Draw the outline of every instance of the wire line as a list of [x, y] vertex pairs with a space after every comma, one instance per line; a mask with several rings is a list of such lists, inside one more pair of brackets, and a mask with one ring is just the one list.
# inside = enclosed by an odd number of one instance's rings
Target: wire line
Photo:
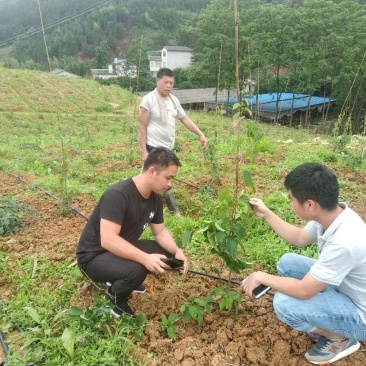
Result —
[[[59, 19], [59, 20], [52, 22], [44, 26], [44, 29], [48, 29], [53, 27], [64, 23], [68, 21], [76, 18], [80, 16], [88, 13], [95, 9], [113, 1], [114, 0], [103, 0], [102, 2], [95, 4], [84, 9], [79, 11], [73, 15]], [[42, 32], [42, 28], [41, 27], [32, 31], [18, 35], [7, 40], [1, 41], [0, 42], [0, 47], [4, 46], [4, 45], [12, 43], [17, 40]]]

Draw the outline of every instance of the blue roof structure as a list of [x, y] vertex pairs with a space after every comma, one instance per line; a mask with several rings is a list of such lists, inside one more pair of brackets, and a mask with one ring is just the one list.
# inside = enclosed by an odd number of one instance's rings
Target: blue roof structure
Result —
[[[288, 93], [284, 92], [282, 93], [273, 93], [254, 95], [252, 97], [244, 96], [241, 98], [247, 101], [250, 108], [253, 112], [258, 112], [258, 114], [265, 118], [274, 119], [276, 116], [276, 110], [278, 105], [277, 119], [285, 115], [290, 115], [298, 111], [317, 108], [321, 111], [322, 108], [330, 103], [334, 103], [336, 99], [313, 96], [310, 96], [306, 94]], [[217, 103], [231, 106], [238, 102], [236, 97], [230, 97], [228, 98], [219, 98]], [[216, 99], [210, 99], [205, 103], [216, 103]]]

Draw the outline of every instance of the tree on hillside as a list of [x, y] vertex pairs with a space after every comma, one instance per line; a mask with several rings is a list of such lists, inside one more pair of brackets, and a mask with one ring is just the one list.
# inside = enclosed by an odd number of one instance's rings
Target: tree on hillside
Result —
[[103, 41], [96, 47], [95, 52], [95, 56], [93, 60], [93, 66], [96, 68], [106, 68], [108, 64], [110, 61], [110, 59], [108, 55], [108, 46], [107, 41]]

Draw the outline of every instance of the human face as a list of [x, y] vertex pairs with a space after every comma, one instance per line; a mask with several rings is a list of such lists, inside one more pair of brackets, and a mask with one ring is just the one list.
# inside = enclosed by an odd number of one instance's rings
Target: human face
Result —
[[172, 186], [172, 182], [177, 173], [178, 169], [179, 168], [175, 165], [171, 165], [165, 169], [159, 171], [154, 168], [153, 181], [153, 191], [158, 194], [162, 194], [166, 192]]
[[157, 89], [159, 93], [162, 97], [167, 97], [170, 93], [173, 88], [174, 84], [174, 77], [164, 76], [162, 78], [158, 79], [156, 79]]
[[306, 201], [303, 203], [301, 203], [293, 196], [291, 191], [289, 191], [289, 197], [291, 201], [291, 207], [296, 214], [302, 219], [308, 221], [308, 201]]

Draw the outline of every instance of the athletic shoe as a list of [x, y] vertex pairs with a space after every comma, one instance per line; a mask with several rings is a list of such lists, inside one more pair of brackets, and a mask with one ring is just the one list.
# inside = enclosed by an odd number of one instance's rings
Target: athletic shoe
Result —
[[[138, 293], [145, 293], [146, 291], [146, 289], [142, 284], [140, 285], [135, 289], [134, 288], [133, 292]], [[108, 286], [108, 290], [109, 292], [109, 288], [113, 285], [109, 282], [106, 282], [107, 288]]]
[[134, 312], [129, 305], [127, 301], [120, 301], [114, 308], [110, 310], [110, 312], [114, 317], [119, 318], [122, 314], [128, 315], [132, 317], [134, 317], [136, 316]]
[[146, 289], [142, 284], [140, 285], [132, 291], [135, 293], [145, 293], [146, 291]]
[[108, 293], [103, 297], [107, 300], [111, 302], [114, 306], [110, 311], [110, 312], [114, 317], [119, 318], [122, 314], [126, 314], [132, 317], [136, 316], [135, 315], [134, 311], [132, 310], [128, 304], [127, 300], [123, 300], [116, 303], [116, 300], [114, 296], [109, 293]]
[[356, 340], [347, 338], [339, 339], [329, 339], [322, 336], [316, 344], [305, 354], [305, 358], [310, 362], [314, 364], [328, 364], [336, 361], [357, 351], [360, 347], [360, 343]]
[[321, 337], [322, 337], [321, 335], [310, 332], [307, 333], [309, 337], [310, 337], [313, 342], [318, 342]]

